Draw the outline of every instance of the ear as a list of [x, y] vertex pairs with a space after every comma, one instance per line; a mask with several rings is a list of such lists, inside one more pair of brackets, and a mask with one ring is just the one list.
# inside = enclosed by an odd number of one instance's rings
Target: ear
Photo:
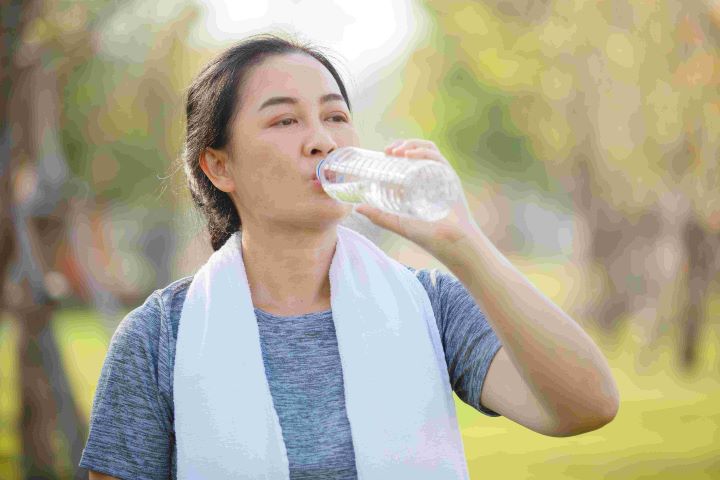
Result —
[[199, 162], [201, 168], [215, 187], [224, 192], [228, 193], [235, 190], [235, 184], [230, 167], [230, 159], [228, 155], [225, 151], [215, 149], [208, 147], [200, 155]]

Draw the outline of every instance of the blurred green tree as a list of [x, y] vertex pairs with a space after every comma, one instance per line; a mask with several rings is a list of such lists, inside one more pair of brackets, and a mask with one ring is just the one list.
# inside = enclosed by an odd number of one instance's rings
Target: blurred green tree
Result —
[[[18, 365], [19, 369], [21, 470], [26, 478], [86, 478], [86, 473], [77, 468], [87, 434], [87, 419], [80, 417], [51, 326], [53, 313], [64, 293], [56, 286], [71, 244], [74, 218], [93, 218], [120, 202], [132, 206], [142, 214], [135, 217], [151, 231], [160, 232], [161, 239], [168, 240], [176, 202], [163, 194], [161, 178], [176, 155], [182, 134], [180, 120], [181, 89], [201, 57], [187, 45], [188, 32], [197, 16], [196, 5], [176, 3], [173, 10], [160, 15], [152, 2], [143, 2], [39, 0], [28, 2], [1, 2], [0, 11], [3, 27], [0, 31], [0, 89], [0, 147], [2, 226], [0, 241], [2, 309], [9, 311], [19, 326]], [[59, 428], [71, 458], [56, 458], [55, 429]], [[158, 234], [143, 237], [156, 253], [173, 251], [171, 246], [153, 240]], [[159, 271], [170, 267], [168, 258], [156, 258]], [[74, 262], [85, 263], [86, 250]], [[136, 289], [133, 294], [141, 296], [148, 292]], [[81, 282], [94, 283], [88, 278], [79, 278]], [[86, 212], [78, 216], [77, 207]]]
[[[502, 182], [511, 179], [561, 198], [570, 194], [581, 234], [576, 248], [586, 253], [574, 258], [588, 263], [588, 295], [577, 300], [589, 304], [585, 313], [610, 332], [637, 310], [649, 313], [656, 331], [665, 323], [682, 325], [679, 335], [684, 365], [693, 366], [698, 332], [719, 258], [712, 246], [720, 244], [720, 103], [719, 7], [702, 2], [549, 2], [492, 0], [485, 2], [450, 2], [427, 0], [422, 3], [433, 24], [429, 36], [407, 64], [405, 88], [392, 115], [407, 115], [418, 123], [425, 134], [439, 142], [461, 169]], [[667, 255], [681, 259], [665, 265]], [[672, 305], [662, 298], [669, 294], [674, 301]]]

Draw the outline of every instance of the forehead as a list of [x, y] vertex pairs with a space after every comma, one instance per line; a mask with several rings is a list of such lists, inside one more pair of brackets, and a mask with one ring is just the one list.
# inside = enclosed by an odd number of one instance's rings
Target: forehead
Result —
[[294, 53], [271, 56], [252, 70], [246, 80], [242, 94], [242, 107], [256, 107], [271, 96], [290, 96], [316, 103], [318, 97], [327, 93], [341, 93], [338, 85], [334, 78], [324, 65], [314, 58], [305, 54]]

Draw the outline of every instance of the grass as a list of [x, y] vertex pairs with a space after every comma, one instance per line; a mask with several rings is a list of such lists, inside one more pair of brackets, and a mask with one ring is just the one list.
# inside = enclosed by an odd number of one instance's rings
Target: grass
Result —
[[[488, 418], [455, 398], [471, 478], [546, 479], [720, 479], [720, 378], [717, 367], [720, 363], [720, 336], [715, 326], [702, 332], [700, 365], [692, 374], [680, 375], [674, 360], [672, 345], [666, 339], [659, 345], [654, 363], [648, 367], [637, 360], [642, 333], [630, 320], [616, 337], [607, 337], [589, 327], [588, 331], [608, 357], [621, 393], [621, 408], [615, 420], [601, 429], [574, 437], [554, 438], [540, 435], [503, 418]], [[60, 311], [54, 325], [64, 357], [64, 363], [82, 412], [89, 418], [94, 392], [109, 340], [94, 313], [81, 310]], [[16, 333], [14, 321], [0, 322], [0, 479], [19, 480], [19, 440], [15, 427], [18, 417], [17, 381], [15, 363]], [[556, 263], [525, 263], [512, 260], [541, 289], [561, 306], [566, 303], [575, 273]], [[720, 317], [720, 301], [714, 297], [710, 302], [709, 319]], [[59, 460], [58, 467], [69, 475], [73, 467]], [[55, 442], [57, 453], [63, 453], [66, 448], [60, 437]]]

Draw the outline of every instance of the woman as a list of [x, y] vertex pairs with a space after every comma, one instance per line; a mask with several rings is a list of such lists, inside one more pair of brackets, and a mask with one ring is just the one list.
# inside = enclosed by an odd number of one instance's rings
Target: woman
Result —
[[[90, 478], [402, 478], [468, 478], [451, 392], [487, 416], [503, 415], [535, 431], [552, 436], [576, 435], [609, 423], [618, 409], [618, 393], [605, 359], [589, 337], [573, 321], [529, 283], [492, 245], [473, 220], [463, 197], [445, 219], [430, 223], [389, 214], [363, 205], [356, 209], [375, 223], [420, 245], [450, 268], [455, 276], [399, 265], [358, 234], [338, 225], [352, 208], [328, 197], [314, 178], [316, 164], [334, 149], [358, 144], [345, 86], [331, 63], [318, 51], [271, 35], [252, 37], [222, 53], [201, 72], [188, 91], [185, 169], [194, 201], [207, 216], [214, 254], [196, 274], [157, 291], [124, 319], [113, 336], [94, 400], [90, 434], [80, 465], [92, 471]], [[386, 154], [447, 162], [432, 142], [406, 139], [387, 146]]]

